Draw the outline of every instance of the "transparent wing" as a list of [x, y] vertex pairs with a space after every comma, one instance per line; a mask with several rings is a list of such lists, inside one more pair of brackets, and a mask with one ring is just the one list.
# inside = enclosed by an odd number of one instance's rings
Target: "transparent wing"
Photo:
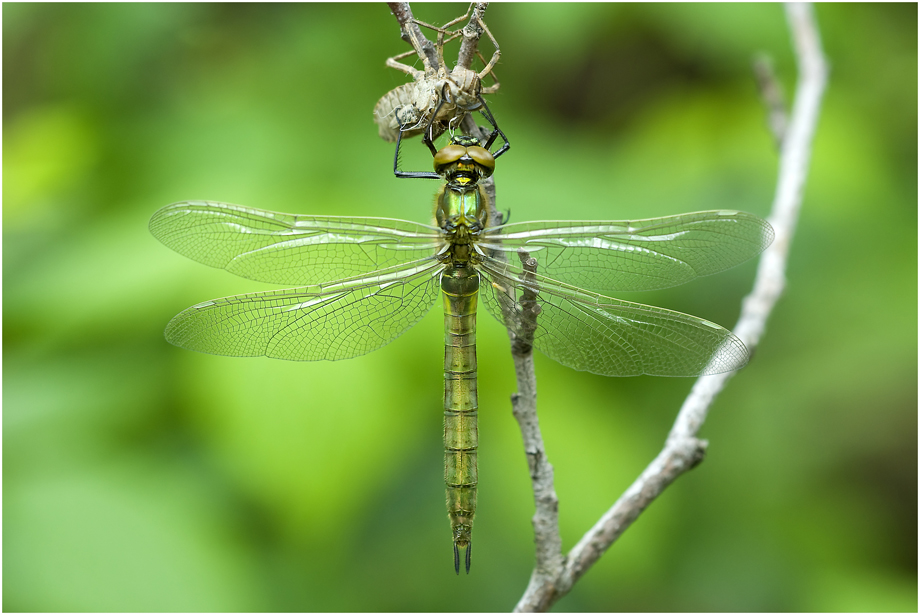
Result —
[[442, 266], [431, 258], [369, 276], [326, 285], [240, 295], [209, 301], [190, 307], [173, 318], [167, 326], [165, 334], [168, 341], [180, 347], [206, 353], [230, 356], [260, 356], [303, 361], [348, 359], [376, 350], [394, 340], [421, 319], [436, 301], [439, 293], [438, 274]]
[[484, 229], [477, 244], [485, 254], [494, 255], [496, 251], [525, 251], [538, 260], [540, 272], [548, 277], [570, 285], [599, 292], [654, 290], [683, 284], [697, 277], [713, 274], [735, 266], [759, 254], [773, 241], [773, 228], [762, 218], [743, 212], [723, 210], [701, 212], [643, 220], [596, 222], [550, 221], [511, 224]]
[[168, 247], [194, 260], [257, 281], [281, 284], [312, 285], [334, 280], [359, 276], [431, 255], [443, 245], [442, 232], [435, 227], [396, 219], [304, 216], [279, 213], [216, 202], [191, 201], [172, 204], [159, 210], [152, 217], [149, 226], [151, 233]]
[[689, 315], [651, 306], [618, 300], [580, 289], [537, 275], [525, 284], [495, 261], [480, 266], [489, 283], [481, 285], [480, 291], [488, 311], [520, 336], [525, 335], [529, 315], [536, 313], [533, 345], [550, 357], [568, 367], [607, 376], [655, 375], [660, 376], [690, 376], [721, 373], [738, 369], [746, 364], [749, 354], [743, 343], [729, 331], [711, 322]]

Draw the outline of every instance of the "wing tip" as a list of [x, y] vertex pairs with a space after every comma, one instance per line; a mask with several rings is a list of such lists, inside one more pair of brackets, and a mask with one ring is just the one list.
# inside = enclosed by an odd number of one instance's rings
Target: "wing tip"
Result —
[[741, 369], [747, 365], [751, 357], [751, 352], [743, 342], [736, 336], [733, 333], [729, 332], [712, 355], [699, 375], [714, 375], [736, 371]]

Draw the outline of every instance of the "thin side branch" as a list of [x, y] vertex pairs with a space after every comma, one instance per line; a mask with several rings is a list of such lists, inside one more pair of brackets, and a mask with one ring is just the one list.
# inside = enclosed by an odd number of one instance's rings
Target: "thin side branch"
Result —
[[[811, 4], [791, 3], [785, 6], [795, 50], [799, 74], [795, 101], [788, 127], [782, 136], [778, 181], [770, 218], [775, 231], [775, 241], [764, 253], [760, 262], [753, 290], [743, 301], [742, 312], [734, 332], [752, 350], [756, 349], [765, 329], [767, 320], [785, 285], [785, 271], [791, 242], [798, 218], [823, 93], [827, 82], [828, 68], [821, 46]], [[565, 558], [544, 557], [544, 561], [554, 562], [550, 569], [541, 569], [539, 560], [527, 589], [514, 611], [544, 611], [566, 593], [659, 494], [679, 476], [696, 465], [703, 459], [707, 443], [696, 437], [711, 404], [733, 373], [700, 377], [683, 405], [661, 452], [617, 501], [584, 536]], [[537, 552], [552, 548], [558, 537], [558, 528], [547, 544], [541, 545], [541, 535], [537, 535]], [[533, 374], [519, 375], [519, 390], [524, 390]], [[534, 481], [535, 496], [547, 487]], [[542, 447], [536, 454], [545, 459]]]

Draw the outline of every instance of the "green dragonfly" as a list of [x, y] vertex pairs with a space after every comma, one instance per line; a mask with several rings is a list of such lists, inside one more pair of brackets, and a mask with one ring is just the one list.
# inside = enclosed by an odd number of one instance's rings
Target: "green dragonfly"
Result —
[[[742, 341], [721, 326], [694, 316], [608, 297], [606, 292], [662, 289], [725, 270], [758, 255], [774, 238], [769, 223], [745, 212], [720, 210], [633, 221], [540, 221], [489, 226], [489, 201], [479, 181], [493, 174], [495, 157], [473, 137], [456, 136], [434, 156], [434, 173], [402, 174], [414, 177], [441, 177], [444, 181], [436, 196], [435, 225], [385, 218], [331, 217], [284, 214], [217, 202], [191, 201], [172, 204], [156, 212], [149, 223], [152, 234], [170, 248], [194, 260], [257, 281], [298, 287], [240, 295], [198, 303], [175, 316], [165, 330], [166, 339], [177, 346], [211, 354], [246, 357], [262, 356], [302, 361], [349, 359], [379, 349], [409, 330], [442, 298], [445, 327], [444, 443], [448, 514], [452, 530], [455, 569], [459, 575], [461, 549], [465, 549], [465, 568], [469, 573], [472, 529], [477, 493], [477, 431], [476, 312], [480, 298], [487, 311], [542, 352], [568, 367], [608, 376], [690, 376], [720, 373], [742, 368], [750, 356]], [[539, 263], [540, 274], [513, 261], [514, 253], [527, 253]]]

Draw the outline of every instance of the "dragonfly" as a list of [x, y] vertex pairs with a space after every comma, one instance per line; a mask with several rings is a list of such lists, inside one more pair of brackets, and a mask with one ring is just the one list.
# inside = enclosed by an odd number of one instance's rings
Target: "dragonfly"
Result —
[[[434, 26], [413, 18], [412, 23], [436, 31], [437, 68], [432, 66], [420, 43], [410, 29], [407, 33], [414, 49], [387, 59], [386, 65], [410, 75], [415, 81], [398, 86], [383, 96], [375, 105], [373, 113], [380, 137], [389, 142], [422, 134], [422, 140], [434, 156], [437, 152], [433, 141], [450, 128], [455, 128], [469, 112], [480, 111], [502, 138], [505, 144], [496, 156], [510, 148], [505, 136], [498, 128], [493, 116], [482, 95], [496, 92], [500, 85], [494, 73], [494, 68], [501, 55], [499, 44], [478, 13], [473, 16], [479, 26], [489, 37], [494, 47], [494, 53], [488, 62], [477, 52], [484, 65], [480, 72], [458, 65], [448, 71], [444, 58], [444, 45], [463, 34], [462, 30], [451, 32], [451, 27], [467, 19], [474, 10], [472, 3], [466, 13], [441, 27]], [[422, 60], [424, 70], [420, 71], [399, 61], [415, 53]], [[482, 81], [490, 73], [494, 82], [491, 86], [483, 86]]]
[[[166, 246], [196, 261], [249, 279], [295, 287], [208, 300], [183, 310], [166, 325], [165, 339], [182, 348], [219, 355], [309, 361], [350, 359], [382, 348], [414, 326], [439, 300], [444, 310], [444, 421], [445, 479], [455, 570], [459, 574], [462, 549], [468, 574], [478, 485], [478, 418], [476, 324], [479, 303], [505, 326], [551, 358], [574, 369], [609, 376], [693, 376], [738, 370], [746, 364], [750, 352], [729, 330], [696, 316], [609, 297], [610, 292], [662, 289], [726, 270], [759, 254], [774, 239], [771, 225], [757, 216], [740, 211], [718, 210], [631, 221], [540, 221], [490, 225], [488, 198], [481, 181], [493, 175], [496, 159], [475, 137], [456, 135], [433, 158], [434, 171], [414, 176], [440, 178], [432, 225], [397, 219], [286, 214], [211, 201], [185, 201], [166, 206], [154, 214], [148, 228]], [[510, 257], [525, 254], [538, 263], [540, 273]]]

